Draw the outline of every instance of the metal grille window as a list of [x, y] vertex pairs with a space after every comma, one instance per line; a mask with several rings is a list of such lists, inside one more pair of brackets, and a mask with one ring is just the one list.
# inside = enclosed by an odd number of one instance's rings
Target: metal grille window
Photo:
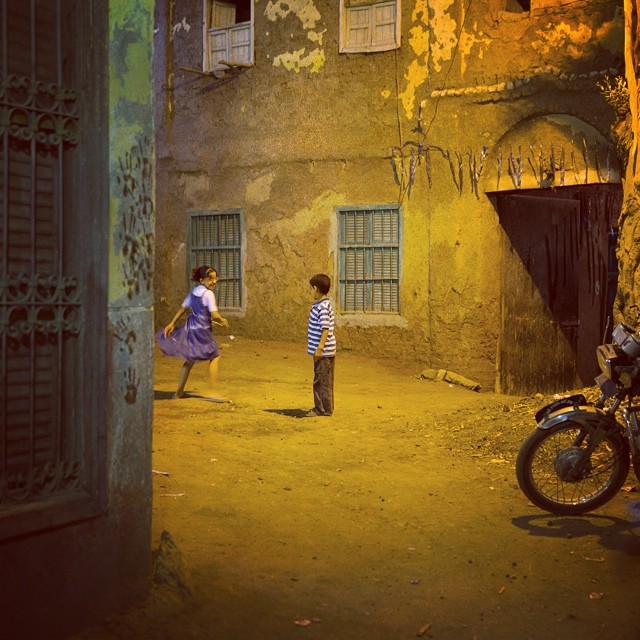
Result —
[[339, 209], [339, 297], [341, 310], [347, 312], [399, 313], [400, 235], [400, 212], [397, 206], [377, 206], [375, 207], [355, 207]]
[[242, 223], [240, 210], [216, 212], [194, 212], [190, 214], [188, 234], [188, 275], [189, 279], [193, 268], [206, 264], [214, 267], [218, 274], [219, 282], [215, 292], [218, 306], [222, 309], [240, 309], [243, 303], [242, 278]]

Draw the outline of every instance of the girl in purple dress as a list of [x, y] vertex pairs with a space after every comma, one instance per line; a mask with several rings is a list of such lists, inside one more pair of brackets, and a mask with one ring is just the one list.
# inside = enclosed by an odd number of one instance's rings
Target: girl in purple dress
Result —
[[[209, 361], [208, 374], [210, 390], [213, 394], [217, 381], [219, 353], [217, 344], [212, 331], [212, 322], [228, 327], [228, 320], [222, 317], [218, 311], [213, 290], [218, 281], [216, 270], [205, 265], [193, 269], [192, 280], [197, 284], [187, 296], [170, 323], [156, 334], [160, 348], [165, 355], [182, 359], [184, 363], [181, 370], [177, 390], [173, 398], [185, 398], [184, 389], [193, 365], [198, 361]], [[191, 311], [185, 325], [176, 328], [175, 324], [187, 311]], [[210, 395], [205, 399], [221, 401], [224, 399]]]

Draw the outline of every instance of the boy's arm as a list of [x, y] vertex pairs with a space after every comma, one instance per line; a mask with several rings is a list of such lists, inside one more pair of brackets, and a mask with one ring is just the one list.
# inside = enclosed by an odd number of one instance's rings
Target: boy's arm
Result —
[[314, 360], [321, 359], [323, 354], [324, 346], [328, 337], [329, 330], [328, 328], [324, 328], [321, 335], [319, 344], [314, 354]]

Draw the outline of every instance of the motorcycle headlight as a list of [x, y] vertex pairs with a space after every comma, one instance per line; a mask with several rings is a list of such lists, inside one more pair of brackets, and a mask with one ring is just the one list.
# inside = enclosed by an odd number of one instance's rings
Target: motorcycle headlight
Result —
[[632, 358], [640, 357], [640, 340], [638, 336], [631, 327], [630, 327], [621, 322], [614, 330], [612, 334], [613, 341], [620, 347], [625, 354]]

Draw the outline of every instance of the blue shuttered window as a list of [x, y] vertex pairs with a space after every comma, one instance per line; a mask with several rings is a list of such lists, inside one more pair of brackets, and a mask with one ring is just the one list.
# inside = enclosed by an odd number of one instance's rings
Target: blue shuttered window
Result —
[[242, 281], [242, 223], [240, 210], [217, 212], [195, 212], [190, 215], [188, 234], [188, 278], [193, 268], [203, 265], [213, 266], [218, 273], [219, 282], [215, 292], [219, 309], [238, 309], [242, 307], [243, 300]]
[[398, 207], [392, 206], [339, 208], [339, 298], [341, 311], [349, 312], [399, 313], [400, 239], [400, 212]]

